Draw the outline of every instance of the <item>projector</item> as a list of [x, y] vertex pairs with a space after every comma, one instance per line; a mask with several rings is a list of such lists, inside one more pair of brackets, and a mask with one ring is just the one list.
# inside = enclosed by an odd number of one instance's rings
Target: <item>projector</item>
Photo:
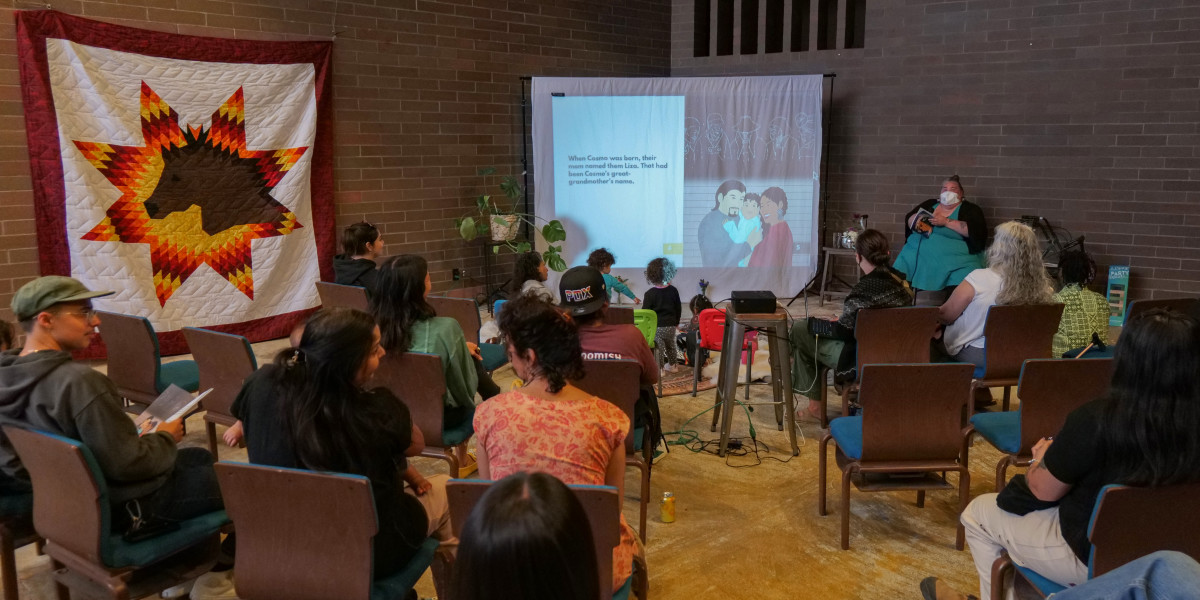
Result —
[[734, 313], [774, 313], [776, 309], [776, 297], [772, 291], [733, 291], [731, 294], [731, 304]]

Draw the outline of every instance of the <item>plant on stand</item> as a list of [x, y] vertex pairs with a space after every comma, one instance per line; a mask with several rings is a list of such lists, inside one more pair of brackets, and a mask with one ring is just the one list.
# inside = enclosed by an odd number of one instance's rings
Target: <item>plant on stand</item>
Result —
[[[525, 191], [516, 177], [509, 175], [502, 178], [500, 188], [507, 200], [508, 207], [503, 207], [494, 200], [492, 195], [482, 194], [475, 198], [477, 215], [468, 215], [454, 219], [455, 228], [465, 241], [471, 241], [481, 236], [490, 235], [492, 240], [498, 243], [492, 247], [492, 253], [499, 253], [502, 247], [516, 253], [529, 252], [532, 248], [531, 240], [518, 240], [517, 236], [521, 223], [526, 224], [546, 242], [546, 248], [542, 253], [543, 259], [549, 268], [558, 271], [564, 271], [567, 267], [561, 255], [562, 245], [557, 243], [565, 241], [566, 237], [562, 223], [557, 220], [545, 220], [530, 214], [518, 212], [514, 209]], [[495, 167], [479, 169], [478, 175], [489, 176], [495, 173]], [[539, 227], [537, 221], [545, 223]]]

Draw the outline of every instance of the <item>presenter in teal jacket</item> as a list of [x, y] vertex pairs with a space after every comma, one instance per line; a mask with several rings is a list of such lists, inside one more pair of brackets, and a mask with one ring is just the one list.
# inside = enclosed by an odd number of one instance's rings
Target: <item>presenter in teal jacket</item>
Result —
[[[925, 201], [906, 215], [906, 243], [893, 265], [896, 270], [905, 274], [914, 289], [921, 291], [942, 292], [946, 296], [940, 299], [930, 297], [929, 302], [940, 304], [971, 271], [985, 267], [984, 253], [987, 235], [987, 227], [981, 208], [965, 199], [965, 193], [956, 174], [944, 180], [941, 197]], [[923, 209], [933, 217], [919, 213]]]

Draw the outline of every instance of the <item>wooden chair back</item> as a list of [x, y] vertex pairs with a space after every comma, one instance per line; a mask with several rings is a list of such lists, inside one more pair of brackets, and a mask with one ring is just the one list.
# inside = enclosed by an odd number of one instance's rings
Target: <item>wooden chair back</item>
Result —
[[203, 407], [209, 413], [232, 418], [230, 409], [245, 380], [258, 368], [257, 360], [246, 337], [199, 328], [187, 327], [182, 331], [199, 369], [200, 389], [213, 389], [202, 401]]
[[1146, 299], [1133, 301], [1128, 307], [1124, 323], [1128, 324], [1132, 318], [1152, 309], [1159, 308], [1192, 315], [1193, 317], [1200, 318], [1200, 298], [1171, 298], [1169, 299], [1156, 299], [1150, 300]]
[[611, 305], [606, 309], [605, 322], [609, 324], [624, 324], [635, 325], [634, 308], [620, 307]]
[[584, 360], [584, 377], [570, 383], [588, 393], [610, 402], [620, 408], [630, 420], [630, 434], [626, 436], [625, 444], [627, 456], [633, 456], [638, 450], [634, 444], [633, 428], [635, 407], [640, 392], [639, 383], [641, 375], [641, 366], [637, 361], [625, 359], [619, 360]]
[[248, 600], [287, 598], [291, 600], [321, 600], [331, 598], [367, 600], [371, 597], [373, 553], [372, 539], [379, 531], [369, 479], [362, 476], [314, 472], [219, 461], [215, 467], [225, 506], [237, 530], [236, 583], [238, 597]]
[[459, 323], [468, 342], [478, 344], [481, 324], [478, 307], [473, 299], [467, 298], [457, 298], [441, 296], [427, 296], [426, 299], [435, 310], [438, 316], [450, 317]]
[[864, 364], [911, 364], [928, 363], [930, 359], [930, 341], [938, 325], [938, 309], [934, 307], [905, 307], [901, 308], [862, 309], [857, 314], [854, 334], [857, 342], [857, 366], [860, 373]]
[[1069, 414], [1078, 407], [1105, 394], [1110, 386], [1113, 364], [1112, 359], [1039, 359], [1026, 361], [1021, 372], [1018, 394], [1021, 402], [1019, 413], [1021, 437], [1021, 448], [1018, 455], [1028, 455], [1033, 447], [1040, 439], [1057, 435]]
[[159, 395], [158, 384], [161, 359], [157, 337], [148, 319], [141, 317], [104, 311], [97, 311], [100, 318], [99, 333], [106, 346], [109, 357], [107, 375], [124, 397], [133, 402], [149, 404]]
[[963, 437], [961, 419], [970, 395], [971, 378], [974, 366], [966, 363], [944, 363], [938, 364], [864, 365], [860, 378], [860, 401], [863, 407], [863, 445], [861, 462], [910, 461], [932, 461], [953, 460], [960, 455]]
[[1025, 360], [1051, 358], [1053, 336], [1057, 332], [1064, 304], [1045, 304], [1041, 305], [996, 305], [989, 308], [984, 331], [985, 336], [986, 367], [982, 379], [1017, 379]]
[[387, 388], [403, 401], [409, 410], [413, 422], [422, 432], [426, 445], [441, 448], [447, 447], [443, 440], [444, 416], [444, 397], [447, 387], [440, 357], [432, 354], [405, 352], [385, 354], [370, 383], [371, 387], [381, 386]]
[[94, 564], [101, 564], [105, 555], [105, 542], [109, 539], [110, 521], [108, 492], [104, 480], [95, 475], [101, 471], [91, 452], [77, 441], [53, 434], [29, 430], [10, 425], [3, 425], [3, 432], [16, 451], [29, 475], [34, 491], [33, 521], [39, 535], [55, 545]]
[[[569, 485], [580, 501], [588, 517], [596, 550], [597, 568], [600, 584], [599, 600], [607, 600], [612, 598], [612, 556], [613, 550], [620, 541], [620, 498], [615, 487], [605, 486]], [[456, 479], [448, 482], [447, 489], [452, 527], [455, 535], [459, 537], [466, 519], [493, 482], [489, 481]]]
[[317, 291], [323, 307], [347, 307], [369, 312], [369, 304], [366, 289], [358, 286], [350, 286], [318, 281], [316, 285]]
[[1153, 488], [1144, 488], [1109, 485], [1102, 489], [1097, 501], [1089, 531], [1089, 537], [1094, 547], [1089, 567], [1089, 577], [1097, 577], [1147, 554], [1162, 550], [1171, 550], [1184, 553], [1196, 560], [1200, 560], [1200, 511], [1185, 508], [1194, 505], [1200, 496], [1200, 482]]

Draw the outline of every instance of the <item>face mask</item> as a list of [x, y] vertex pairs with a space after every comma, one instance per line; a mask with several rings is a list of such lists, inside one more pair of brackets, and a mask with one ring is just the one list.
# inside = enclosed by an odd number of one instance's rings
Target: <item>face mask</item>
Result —
[[945, 191], [940, 194], [939, 202], [944, 206], [951, 206], [959, 202], [959, 197], [957, 193], [950, 191]]

